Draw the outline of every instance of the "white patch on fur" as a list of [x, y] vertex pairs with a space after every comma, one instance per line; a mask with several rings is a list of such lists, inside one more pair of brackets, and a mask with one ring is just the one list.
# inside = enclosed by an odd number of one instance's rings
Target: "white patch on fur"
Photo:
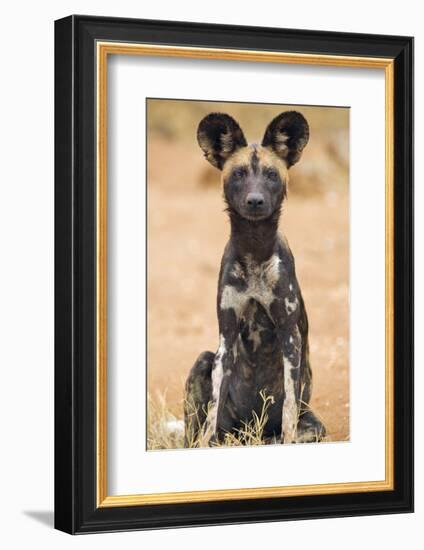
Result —
[[263, 270], [266, 279], [273, 288], [274, 288], [278, 281], [280, 276], [279, 267], [281, 260], [277, 254], [274, 254], [268, 261], [263, 263]]
[[295, 311], [297, 311], [296, 310], [298, 306], [298, 300], [295, 296], [295, 298], [293, 302], [291, 301], [286, 297], [284, 300], [285, 305], [287, 314], [289, 315]]
[[284, 373], [285, 397], [283, 405], [282, 426], [283, 439], [284, 443], [294, 443], [296, 440], [296, 431], [298, 416], [298, 408], [295, 397], [294, 382], [291, 376], [291, 370], [295, 367], [286, 356], [283, 357], [284, 365]]
[[260, 333], [261, 331], [258, 329], [254, 330], [252, 329], [250, 330], [249, 331], [249, 337], [248, 339], [252, 342], [253, 348], [253, 352], [256, 352], [257, 348], [260, 346], [261, 342]]
[[245, 273], [241, 270], [241, 266], [236, 267], [236, 263], [233, 269], [237, 273], [242, 272], [248, 287], [242, 291], [238, 291], [234, 286], [226, 285], [223, 290], [220, 305], [221, 309], [233, 309], [239, 319], [245, 308], [248, 300], [253, 299], [262, 305], [269, 314], [269, 307], [275, 298], [273, 290], [277, 283], [280, 275], [279, 270], [280, 258], [275, 253], [270, 259], [265, 262], [261, 263], [254, 262], [249, 254], [245, 259], [246, 264]]
[[226, 350], [226, 345], [224, 336], [220, 334], [220, 341], [218, 350], [216, 354], [212, 371], [212, 402], [210, 405], [207, 416], [206, 427], [202, 439], [202, 446], [207, 446], [212, 435], [216, 433], [217, 425], [217, 414], [221, 387], [224, 374], [223, 369], [223, 364], [222, 360]]
[[[238, 355], [238, 338], [235, 343], [233, 345], [233, 355], [234, 363], [237, 359]], [[227, 373], [225, 374], [228, 374], [228, 370]]]
[[235, 278], [240, 279], [244, 279], [245, 277], [242, 267], [239, 262], [235, 262], [232, 270], [231, 273]]
[[246, 304], [249, 299], [249, 296], [246, 291], [239, 292], [234, 286], [230, 285], [226, 285], [223, 290], [221, 297], [220, 305], [221, 309], [233, 309], [238, 319], [245, 308]]
[[294, 334], [296, 341], [299, 342], [299, 348], [297, 351], [297, 359], [296, 363], [292, 363], [289, 358], [283, 355], [284, 375], [285, 397], [283, 405], [282, 418], [282, 427], [283, 443], [295, 443], [297, 439], [297, 426], [299, 415], [299, 404], [296, 399], [294, 381], [292, 375], [293, 370], [300, 368], [301, 354], [301, 342], [300, 333], [297, 326], [296, 326]]
[[254, 302], [249, 309], [249, 314], [250, 320], [246, 322], [249, 324], [248, 335], [248, 339], [252, 344], [253, 352], [255, 352], [260, 345], [261, 341], [260, 335], [261, 331], [257, 324], [254, 320], [257, 312], [257, 302]]
[[216, 354], [213, 368], [212, 373], [212, 393], [214, 402], [218, 402], [219, 396], [223, 375], [223, 365], [222, 360], [226, 350], [225, 343], [225, 339], [222, 334], [220, 337], [220, 344], [218, 350]]

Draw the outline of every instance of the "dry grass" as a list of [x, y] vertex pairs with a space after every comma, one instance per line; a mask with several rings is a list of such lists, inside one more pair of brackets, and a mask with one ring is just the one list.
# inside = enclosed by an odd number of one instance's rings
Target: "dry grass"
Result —
[[[176, 417], [171, 411], [167, 401], [166, 393], [161, 393], [157, 392], [155, 399], [148, 393], [148, 399], [147, 446], [147, 450], [175, 449], [184, 447], [184, 435], [183, 420]], [[170, 423], [175, 423], [175, 430], [170, 429]], [[177, 429], [180, 424], [182, 429]]]
[[[157, 394], [155, 398], [148, 396], [147, 450], [154, 450], [193, 448], [199, 448], [204, 447], [203, 436], [206, 427], [201, 425], [201, 429], [196, 437], [191, 436], [192, 430], [188, 430], [188, 441], [186, 446], [184, 442], [184, 420], [175, 416], [168, 405], [166, 394]], [[253, 446], [271, 444], [280, 444], [280, 439], [264, 437], [264, 431], [268, 418], [268, 409], [274, 402], [274, 397], [261, 390], [260, 394], [264, 404], [259, 415], [252, 410], [252, 419], [249, 423], [244, 422], [241, 428], [234, 433], [226, 433], [223, 441], [210, 443], [212, 447], [243, 446]], [[186, 402], [184, 406], [188, 409], [191, 420], [191, 426], [199, 426], [198, 412], [193, 405]], [[328, 437], [320, 441], [331, 441]]]

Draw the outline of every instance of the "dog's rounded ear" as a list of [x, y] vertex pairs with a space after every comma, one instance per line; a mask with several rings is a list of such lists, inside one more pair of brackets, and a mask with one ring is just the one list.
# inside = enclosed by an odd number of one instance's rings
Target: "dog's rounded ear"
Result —
[[303, 149], [307, 145], [309, 138], [309, 126], [303, 115], [295, 111], [286, 111], [274, 118], [270, 123], [267, 128], [262, 142], [262, 146], [270, 148], [281, 158], [285, 161], [288, 167], [290, 167], [300, 160]]
[[198, 127], [197, 134], [197, 138], [199, 145], [208, 161], [214, 166], [221, 170], [226, 160], [239, 148], [247, 145], [244, 135], [239, 125], [233, 118], [226, 114], [220, 113], [211, 113], [202, 119]]

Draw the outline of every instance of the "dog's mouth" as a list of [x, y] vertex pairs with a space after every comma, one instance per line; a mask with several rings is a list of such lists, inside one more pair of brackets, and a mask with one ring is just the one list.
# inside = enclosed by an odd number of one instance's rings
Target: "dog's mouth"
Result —
[[242, 217], [250, 221], [259, 221], [266, 220], [269, 216], [269, 214], [264, 212], [250, 212], [248, 213], [242, 213]]
[[258, 206], [250, 207], [242, 203], [232, 202], [226, 200], [227, 206], [227, 211], [231, 213], [232, 212], [236, 214], [240, 217], [248, 221], [255, 222], [265, 221], [273, 216], [274, 212], [270, 204], [268, 203]]
[[269, 208], [264, 205], [263, 206], [253, 207], [243, 207], [239, 209], [239, 214], [244, 218], [250, 221], [259, 221], [267, 219], [272, 213]]

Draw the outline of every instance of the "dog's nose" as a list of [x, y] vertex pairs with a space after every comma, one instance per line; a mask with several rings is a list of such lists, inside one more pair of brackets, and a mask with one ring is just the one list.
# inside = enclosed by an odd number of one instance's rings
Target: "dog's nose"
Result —
[[247, 196], [246, 201], [248, 206], [251, 207], [255, 208], [263, 206], [264, 202], [264, 198], [262, 194], [260, 193], [249, 193]]

